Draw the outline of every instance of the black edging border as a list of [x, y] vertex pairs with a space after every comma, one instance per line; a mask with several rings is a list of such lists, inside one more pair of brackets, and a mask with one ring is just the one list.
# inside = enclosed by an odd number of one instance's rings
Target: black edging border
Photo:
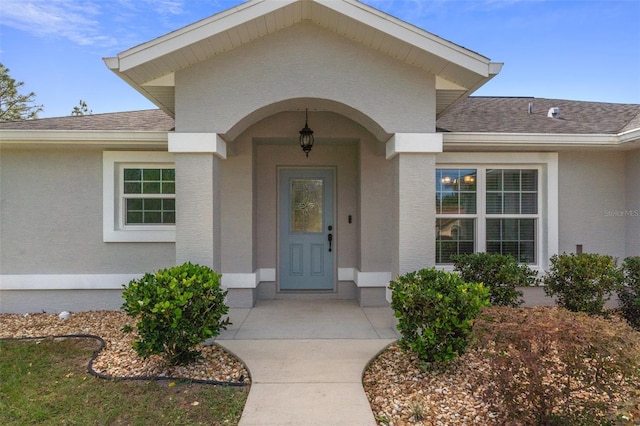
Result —
[[105, 375], [97, 372], [93, 369], [93, 364], [100, 352], [105, 348], [106, 344], [105, 340], [99, 336], [87, 334], [72, 334], [68, 335], [61, 335], [30, 337], [8, 338], [0, 338], [0, 342], [7, 341], [45, 340], [50, 339], [79, 338], [85, 338], [97, 340], [100, 345], [93, 353], [86, 368], [90, 374], [100, 379], [107, 380], [134, 381], [176, 381], [189, 383], [213, 385], [223, 387], [248, 387], [247, 383], [243, 382], [228, 382], [181, 377], [163, 376], [126, 376], [122, 377]]

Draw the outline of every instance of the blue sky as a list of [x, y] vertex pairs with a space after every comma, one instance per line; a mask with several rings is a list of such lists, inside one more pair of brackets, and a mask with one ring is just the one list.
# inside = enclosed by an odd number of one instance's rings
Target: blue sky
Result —
[[[640, 103], [640, 0], [363, 0], [363, 2], [455, 43], [505, 64], [502, 73], [474, 94], [486, 96], [527, 96], [622, 103]], [[0, 5], [0, 59], [15, 80], [26, 82], [22, 92], [35, 91], [38, 103], [45, 105], [40, 117], [67, 116], [82, 98], [94, 113], [155, 108], [152, 104], [107, 69], [102, 59], [239, 4], [239, 0], [1, 0]]]

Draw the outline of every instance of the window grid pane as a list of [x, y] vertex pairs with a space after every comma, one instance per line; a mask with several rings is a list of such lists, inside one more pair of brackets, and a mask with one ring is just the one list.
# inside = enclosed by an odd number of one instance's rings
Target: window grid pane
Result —
[[175, 169], [147, 168], [124, 168], [124, 194], [138, 194], [142, 195], [157, 194], [175, 194]]
[[476, 214], [477, 180], [477, 169], [436, 169], [436, 214]]
[[536, 263], [536, 248], [535, 239], [536, 219], [529, 219], [505, 218], [503, 219], [486, 219], [486, 251], [489, 253], [497, 253], [505, 255], [511, 255], [522, 263]]
[[169, 198], [165, 199], [157, 198], [126, 198], [125, 213], [126, 225], [168, 224], [175, 224], [175, 199]]
[[538, 209], [537, 202], [538, 194], [537, 190], [538, 186], [538, 171], [534, 169], [488, 169], [486, 176], [486, 214], [538, 214]]
[[469, 254], [474, 252], [475, 248], [475, 219], [436, 218], [436, 263], [441, 264], [453, 263], [451, 256], [458, 254]]

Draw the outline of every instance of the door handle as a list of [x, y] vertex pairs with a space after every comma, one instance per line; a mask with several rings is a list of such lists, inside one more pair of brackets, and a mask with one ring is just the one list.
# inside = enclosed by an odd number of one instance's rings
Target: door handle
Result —
[[329, 248], [329, 252], [332, 252], [332, 242], [333, 236], [330, 232], [328, 235]]

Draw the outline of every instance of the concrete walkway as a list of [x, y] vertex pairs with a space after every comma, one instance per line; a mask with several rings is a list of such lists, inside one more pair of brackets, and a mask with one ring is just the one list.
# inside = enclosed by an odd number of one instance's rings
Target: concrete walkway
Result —
[[240, 426], [257, 425], [376, 425], [375, 421], [362, 386], [362, 373], [367, 363], [381, 350], [399, 337], [395, 327], [396, 323], [390, 308], [362, 308], [353, 300], [272, 300], [258, 302], [253, 309], [230, 309], [230, 317], [233, 324], [217, 338], [216, 342], [240, 358], [248, 367], [252, 380], [250, 393], [240, 422]]

